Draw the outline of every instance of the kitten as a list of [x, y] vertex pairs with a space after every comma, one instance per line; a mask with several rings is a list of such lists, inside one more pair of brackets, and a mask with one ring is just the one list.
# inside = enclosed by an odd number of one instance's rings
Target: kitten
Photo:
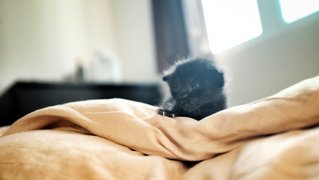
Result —
[[157, 110], [158, 114], [169, 117], [182, 116], [190, 117], [200, 121], [203, 118], [226, 108], [226, 97], [224, 93], [224, 75], [222, 71], [216, 68], [212, 59], [206, 58], [193, 58], [191, 59], [187, 59], [179, 62], [174, 66], [169, 69], [163, 79], [168, 85], [170, 89], [171, 97]]

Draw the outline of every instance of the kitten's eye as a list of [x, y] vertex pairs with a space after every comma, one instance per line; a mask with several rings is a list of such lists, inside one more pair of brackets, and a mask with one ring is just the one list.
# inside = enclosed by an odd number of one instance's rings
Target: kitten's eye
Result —
[[192, 86], [193, 89], [195, 89], [199, 88], [200, 84], [199, 86], [199, 83], [193, 83]]

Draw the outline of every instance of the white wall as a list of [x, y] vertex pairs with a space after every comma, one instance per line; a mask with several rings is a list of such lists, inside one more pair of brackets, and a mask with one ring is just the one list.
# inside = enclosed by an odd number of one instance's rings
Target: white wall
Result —
[[123, 66], [123, 81], [130, 81], [138, 82], [154, 81], [157, 79], [153, 41], [150, 5], [150, 0], [75, 0], [0, 0], [0, 93], [16, 80], [59, 81], [74, 71], [77, 59], [80, 59], [86, 63], [92, 59], [92, 55], [97, 48], [102, 48], [117, 56]]
[[113, 0], [114, 19], [115, 31], [117, 39], [117, 46], [119, 58], [122, 60], [123, 70], [124, 74], [123, 75], [125, 81], [134, 82], [138, 81], [149, 82], [156, 81], [159, 76], [156, 69], [155, 50], [153, 30], [152, 14], [151, 7], [151, 0]]
[[[60, 11], [64, 12], [60, 5], [62, 1], [47, 1], [35, 0], [31, 1], [7, 0], [1, 0], [0, 5], [1, 9], [0, 14], [1, 23], [0, 42], [0, 69], [0, 84], [6, 84], [16, 79], [54, 79], [71, 69], [72, 65], [68, 59], [68, 50], [66, 46], [71, 46], [69, 39], [64, 39], [65, 34], [68, 30], [68, 27], [61, 26], [68, 23], [61, 22], [64, 18], [60, 15]], [[70, 14], [75, 13], [75, 8], [70, 8]], [[74, 42], [77, 48], [83, 43]], [[69, 37], [76, 39], [78, 42], [83, 40], [76, 37]], [[76, 21], [74, 25], [78, 25]], [[82, 33], [80, 30], [78, 34]]]
[[290, 24], [285, 24], [281, 19], [279, 9], [275, 1], [261, 0], [259, 6], [264, 24], [264, 33], [259, 37], [229, 50], [216, 56], [217, 60], [226, 70], [229, 79], [228, 86], [229, 104], [234, 105], [246, 103], [271, 95], [303, 79], [319, 75], [319, 13], [313, 15]]

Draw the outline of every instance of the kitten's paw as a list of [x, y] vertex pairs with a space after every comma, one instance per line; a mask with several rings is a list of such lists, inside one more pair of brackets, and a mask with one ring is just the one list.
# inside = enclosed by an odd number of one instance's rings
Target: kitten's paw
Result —
[[158, 110], [157, 108], [157, 113], [163, 116], [172, 117], [173, 118], [177, 116], [172, 112], [168, 110], [159, 108]]

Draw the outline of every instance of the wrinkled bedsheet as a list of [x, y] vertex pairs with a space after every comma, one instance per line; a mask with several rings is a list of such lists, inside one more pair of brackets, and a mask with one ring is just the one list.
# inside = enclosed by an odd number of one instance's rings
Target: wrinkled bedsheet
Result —
[[200, 121], [185, 117], [170, 118], [161, 116], [156, 113], [156, 107], [138, 102], [121, 99], [95, 100], [74, 102], [45, 108], [35, 111], [18, 120], [9, 127], [0, 128], [0, 179], [151, 179], [214, 179], [218, 180], [239, 179], [249, 180], [266, 179], [317, 179], [319, 175], [319, 130], [317, 126], [319, 122], [319, 76], [300, 82], [274, 95], [251, 103], [229, 108], [207, 117]]

